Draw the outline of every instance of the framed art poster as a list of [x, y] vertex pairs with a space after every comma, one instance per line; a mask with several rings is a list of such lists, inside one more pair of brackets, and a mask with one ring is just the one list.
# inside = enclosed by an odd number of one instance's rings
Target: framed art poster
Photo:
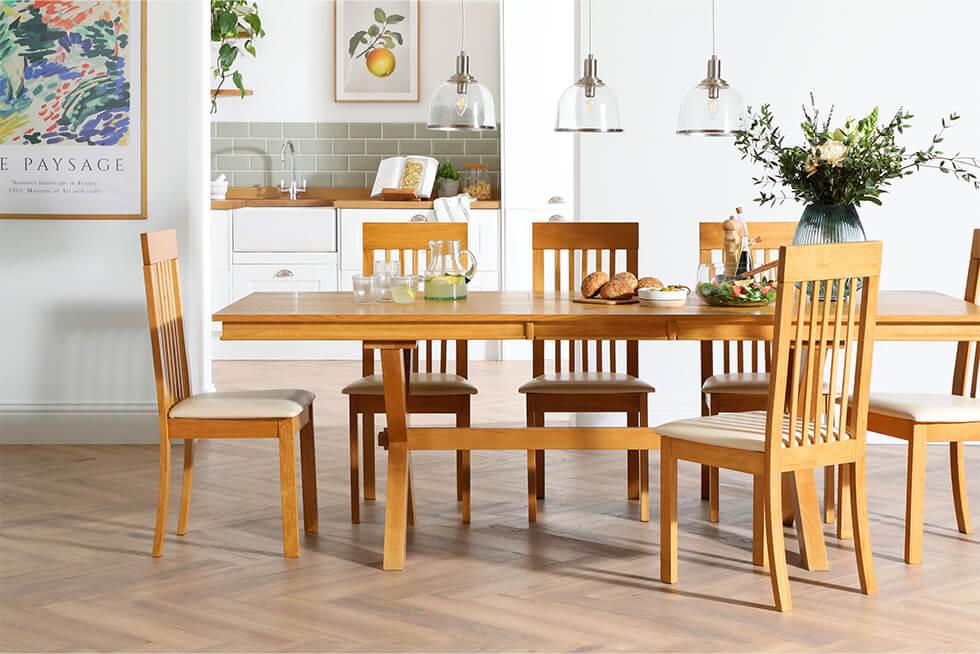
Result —
[[334, 0], [334, 99], [338, 102], [419, 102], [420, 30], [420, 0]]
[[141, 219], [146, 217], [145, 3], [139, 0], [41, 2], [33, 0], [6, 0], [0, 8], [0, 218]]

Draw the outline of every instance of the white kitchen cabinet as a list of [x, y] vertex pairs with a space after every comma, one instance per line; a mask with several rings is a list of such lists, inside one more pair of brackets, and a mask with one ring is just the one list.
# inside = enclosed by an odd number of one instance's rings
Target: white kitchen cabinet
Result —
[[243, 264], [232, 266], [232, 287], [234, 301], [254, 292], [324, 291], [337, 291], [337, 264], [321, 265], [300, 264], [302, 265], [285, 264], [265, 265]]

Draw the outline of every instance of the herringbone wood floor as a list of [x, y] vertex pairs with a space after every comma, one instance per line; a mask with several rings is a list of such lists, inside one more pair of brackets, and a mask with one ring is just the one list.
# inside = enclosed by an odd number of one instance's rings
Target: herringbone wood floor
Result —
[[[533, 528], [526, 523], [524, 454], [474, 453], [472, 525], [463, 527], [457, 519], [451, 453], [415, 456], [419, 519], [410, 533], [406, 571], [381, 572], [383, 499], [364, 505], [360, 526], [349, 524], [345, 405], [337, 389], [356, 375], [359, 364], [223, 362], [215, 368], [221, 389], [299, 385], [316, 391], [321, 534], [303, 537], [300, 560], [281, 558], [277, 461], [273, 443], [213, 442], [199, 446], [189, 534], [176, 538], [176, 491], [164, 558], [150, 559], [157, 467], [156, 446], [7, 446], [0, 452], [0, 647], [6, 651], [560, 651], [564, 650], [655, 651], [979, 651], [980, 643], [980, 539], [957, 533], [950, 498], [947, 449], [930, 447], [924, 565], [912, 568], [903, 564], [904, 446], [872, 446], [869, 457], [871, 529], [880, 593], [872, 599], [859, 594], [851, 542], [837, 542], [827, 528], [830, 572], [813, 573], [791, 566], [794, 612], [782, 615], [772, 611], [768, 577], [750, 563], [750, 481], [734, 473], [723, 475], [722, 523], [708, 524], [694, 466], [681, 466], [680, 582], [672, 588], [659, 583], [658, 522], [639, 523], [636, 503], [625, 501], [624, 456], [618, 453], [556, 453], [549, 455], [548, 494]], [[474, 424], [522, 421], [522, 401], [513, 392], [525, 373], [525, 365], [476, 364], [471, 367], [481, 391], [474, 404]], [[969, 448], [969, 468], [979, 473], [980, 448]], [[980, 502], [978, 474], [969, 485], [975, 506]], [[657, 455], [651, 456], [654, 498]], [[796, 550], [795, 536], [788, 530], [788, 549]]]

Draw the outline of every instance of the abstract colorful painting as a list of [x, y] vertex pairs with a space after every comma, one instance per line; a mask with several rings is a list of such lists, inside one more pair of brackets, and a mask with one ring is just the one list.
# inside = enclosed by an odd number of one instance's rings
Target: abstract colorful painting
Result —
[[144, 217], [143, 69], [144, 3], [135, 0], [0, 0], [0, 182], [0, 215], [23, 214], [66, 217]]
[[388, 101], [415, 102], [419, 101], [419, 0], [335, 0], [335, 100], [339, 102]]

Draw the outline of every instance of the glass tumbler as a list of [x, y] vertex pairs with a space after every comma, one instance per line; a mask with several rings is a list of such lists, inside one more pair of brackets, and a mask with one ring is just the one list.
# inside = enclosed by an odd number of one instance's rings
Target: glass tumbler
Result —
[[365, 304], [373, 303], [377, 301], [378, 297], [378, 291], [374, 276], [353, 275], [352, 278], [352, 286], [355, 302]]
[[417, 295], [418, 287], [418, 278], [412, 274], [408, 276], [396, 276], [392, 278], [390, 290], [392, 300], [396, 303], [401, 304], [409, 304], [413, 303]]
[[394, 261], [376, 260], [374, 263], [374, 277], [379, 301], [391, 301], [391, 287], [392, 279], [400, 274], [400, 264], [398, 260]]

